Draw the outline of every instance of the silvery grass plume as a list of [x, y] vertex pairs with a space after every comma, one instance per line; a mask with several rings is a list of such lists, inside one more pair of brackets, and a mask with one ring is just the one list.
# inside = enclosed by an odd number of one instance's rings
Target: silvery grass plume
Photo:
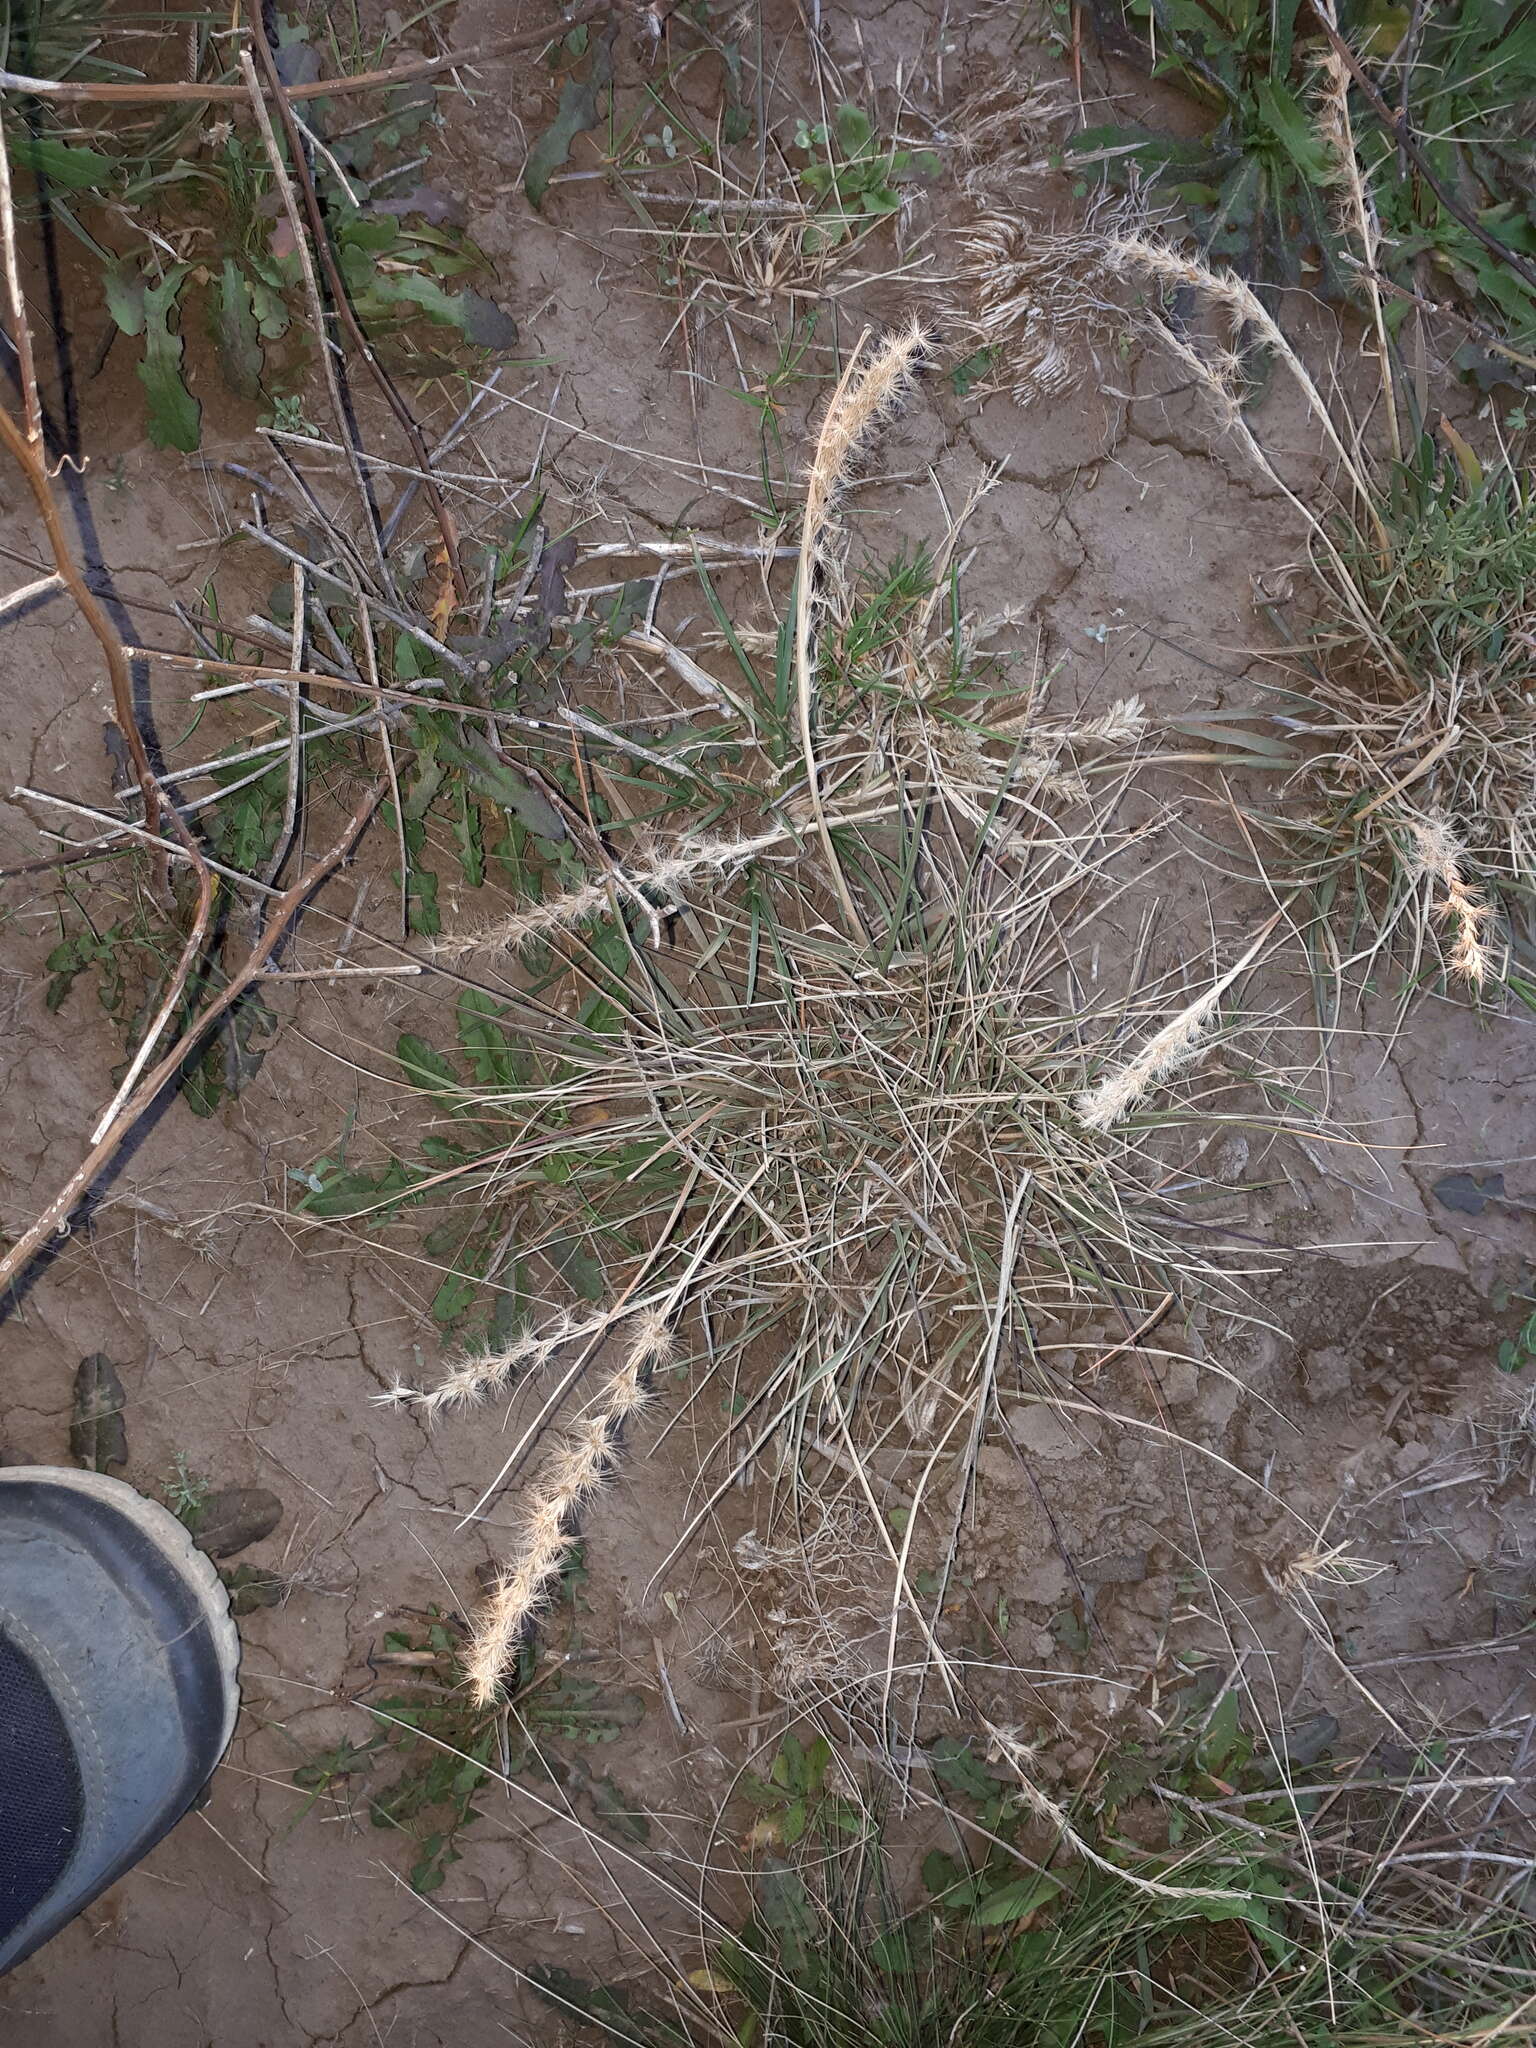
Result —
[[[1373, 493], [1352, 451], [1340, 436], [1327, 403], [1288, 338], [1251, 285], [1231, 271], [1215, 269], [1202, 260], [1173, 248], [1150, 223], [1119, 217], [1101, 240], [1101, 261], [1110, 274], [1128, 278], [1150, 278], [1174, 290], [1188, 290], [1201, 303], [1224, 313], [1235, 335], [1245, 336], [1245, 349], [1260, 340], [1282, 362], [1302, 392], [1313, 415], [1364, 503], [1373, 504]], [[1168, 329], [1159, 328], [1160, 339], [1169, 342]], [[1266, 472], [1274, 474], [1266, 457], [1262, 459]]]
[[439, 939], [431, 949], [437, 956], [455, 960], [480, 951], [510, 951], [613, 909], [615, 897], [638, 906], [651, 924], [653, 939], [659, 936], [660, 920], [681, 906], [677, 899], [689, 884], [702, 876], [725, 877], [787, 839], [783, 829], [736, 840], [683, 839], [670, 855], [655, 858], [649, 866], [635, 871], [616, 863], [605, 877], [517, 912], [480, 929]]
[[1284, 912], [1278, 912], [1264, 926], [1234, 966], [1161, 1028], [1126, 1066], [1101, 1078], [1093, 1088], [1078, 1096], [1073, 1106], [1080, 1122], [1091, 1131], [1107, 1132], [1137, 1107], [1149, 1093], [1187, 1065], [1198, 1054], [1224, 994], [1255, 959]]
[[[1068, 803], [1082, 802], [1090, 795], [1087, 780], [1062, 758], [1069, 749], [1111, 749], [1131, 744], [1145, 734], [1149, 721], [1141, 699], [1133, 696], [1118, 701], [1097, 718], [1065, 725], [1041, 723], [1033, 704], [1017, 715], [993, 720], [982, 730], [956, 721], [924, 719], [920, 707], [905, 723], [898, 721], [894, 730], [899, 738], [917, 737], [936, 765], [936, 786], [945, 800], [955, 802], [980, 830], [997, 808], [999, 795], [1010, 795], [1010, 784], [1050, 794]], [[1015, 741], [1018, 750], [1007, 756], [989, 756], [986, 743]], [[866, 799], [873, 792], [868, 784], [859, 791]]]
[[[1315, 382], [1265, 304], [1242, 278], [1172, 246], [1163, 223], [1134, 192], [1129, 198], [1092, 206], [1081, 228], [1059, 230], [1017, 210], [985, 210], [966, 236], [959, 267], [970, 288], [971, 312], [962, 329], [970, 346], [997, 350], [997, 377], [1021, 406], [1066, 392], [1102, 375], [1104, 362], [1128, 334], [1151, 340], [1192, 372], [1213, 403], [1219, 425], [1237, 435], [1266, 478], [1277, 485], [1317, 534], [1320, 523], [1282, 481], [1248, 427], [1243, 411], [1246, 354], [1260, 343], [1285, 366], [1366, 508], [1374, 510], [1374, 499], [1355, 452], [1345, 443]], [[1148, 283], [1191, 294], [1199, 305], [1220, 315], [1229, 333], [1197, 343], [1135, 300]]]
[[488, 1350], [467, 1353], [454, 1362], [444, 1379], [431, 1390], [418, 1390], [399, 1383], [372, 1399], [379, 1405], [416, 1406], [430, 1413], [473, 1405], [511, 1387], [516, 1381], [544, 1367], [564, 1346], [598, 1339], [622, 1319], [622, 1311], [612, 1310], [583, 1320], [562, 1309], [540, 1331], [524, 1330], [505, 1344]]
[[1340, 53], [1329, 47], [1319, 58], [1312, 104], [1316, 131], [1334, 164], [1334, 179], [1340, 196], [1333, 212], [1343, 241], [1357, 248], [1359, 257], [1351, 260], [1363, 278], [1377, 340], [1377, 361], [1383, 383], [1385, 417], [1394, 459], [1402, 460], [1402, 446], [1387, 325], [1379, 283], [1381, 232], [1375, 201], [1363, 173], [1349, 104], [1352, 81]]
[[915, 316], [867, 353], [863, 336], [827, 405], [809, 469], [796, 581], [794, 647], [798, 724], [810, 805], [840, 904], [852, 930], [859, 930], [859, 918], [839, 862], [823, 804], [815, 742], [814, 683], [816, 638], [826, 585], [836, 574], [834, 514], [842, 491], [874, 428], [891, 413], [909, 386], [928, 347], [928, 336]]
[[576, 1519], [614, 1468], [625, 1426], [647, 1402], [651, 1373], [673, 1357], [673, 1337], [661, 1314], [648, 1311], [632, 1318], [622, 1361], [598, 1390], [586, 1415], [564, 1432], [539, 1481], [524, 1499], [511, 1547], [515, 1562], [503, 1568], [473, 1621], [463, 1670], [477, 1706], [494, 1702], [502, 1676], [523, 1634], [545, 1606], [573, 1542]]

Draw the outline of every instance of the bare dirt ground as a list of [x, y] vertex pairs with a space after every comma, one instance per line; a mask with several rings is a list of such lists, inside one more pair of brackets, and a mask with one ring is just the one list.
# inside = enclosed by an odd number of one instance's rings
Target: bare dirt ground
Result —
[[[282, 1604], [247, 1615], [240, 1732], [207, 1800], [149, 1859], [0, 1989], [0, 2039], [30, 2048], [277, 2048], [289, 2043], [457, 2048], [557, 2038], [561, 2021], [519, 1982], [531, 1961], [623, 1978], [652, 1940], [697, 1953], [689, 1907], [719, 1801], [786, 1726], [766, 1626], [753, 1620], [726, 1557], [756, 1516], [749, 1491], [654, 1585], [691, 1508], [678, 1443], [636, 1457], [587, 1522], [581, 1670], [644, 1707], [602, 1760], [650, 1830], [645, 1845], [591, 1830], [585, 1782], [562, 1776], [493, 1788], [429, 1901], [404, 1882], [410, 1855], [341, 1785], [313, 1798], [294, 1770], [375, 1726], [354, 1702], [393, 1687], [371, 1660], [387, 1630], [468, 1606], [509, 1504], [459, 1526], [507, 1452], [500, 1415], [425, 1422], [370, 1397], [437, 1364], [431, 1276], [390, 1250], [291, 1218], [295, 1173], [334, 1145], [348, 1112], [375, 1138], [408, 1111], [378, 1051], [445, 1001], [434, 984], [354, 979], [277, 990], [283, 1028], [257, 1079], [206, 1123], [168, 1101], [5, 1324], [4, 1453], [14, 1461], [66, 1463], [72, 1374], [84, 1354], [107, 1352], [128, 1389], [129, 1478], [155, 1492], [181, 1458], [217, 1484], [266, 1485], [284, 1501], [282, 1526], [246, 1558], [282, 1574]], [[1491, 1298], [1536, 1258], [1527, 1216], [1448, 1211], [1428, 1190], [1451, 1167], [1503, 1170], [1511, 1197], [1536, 1197], [1532, 1024], [1425, 1001], [1395, 1038], [1382, 1017], [1349, 1018], [1333, 1049], [1334, 1116], [1371, 1143], [1325, 1156], [1235, 1140], [1224, 1166], [1255, 1249], [1245, 1321], [1210, 1316], [1200, 1368], [1122, 1352], [1078, 1389], [1106, 1419], [1009, 1414], [1015, 1442], [986, 1448], [952, 1639], [990, 1630], [987, 1710], [1041, 1742], [1043, 1771], [1069, 1786], [1195, 1650], [1222, 1649], [1271, 1718], [1387, 1716], [1415, 1738], [1432, 1727], [1506, 1755], [1536, 1704], [1520, 1649], [1490, 1644], [1530, 1613], [1529, 1419], [1493, 1359], [1512, 1319]], [[1135, 688], [1160, 719], [1251, 702], [1263, 596], [1298, 553], [1294, 520], [1211, 431], [1164, 364], [1132, 355], [1111, 388], [1022, 412], [1007, 397], [961, 398], [930, 376], [856, 496], [860, 541], [878, 555], [921, 535], [995, 463], [1003, 477], [972, 522], [971, 601], [1035, 623], [1068, 702], [1102, 705]], [[747, 530], [721, 476], [754, 473], [759, 448], [717, 320], [679, 322], [623, 206], [598, 177], [557, 186], [541, 218], [517, 189], [525, 147], [551, 106], [528, 62], [483, 63], [451, 113], [436, 175], [464, 198], [530, 357], [526, 397], [480, 435], [475, 459], [514, 485], [540, 464], [559, 513], [586, 518], [585, 536]], [[50, 1015], [42, 961], [59, 936], [56, 878], [42, 873], [6, 886], [0, 1220], [18, 1231], [75, 1161], [122, 1051], [86, 980]], [[173, 645], [155, 606], [200, 590], [219, 554], [225, 484], [138, 444], [128, 379], [113, 360], [80, 394], [96, 546], [139, 635]], [[940, 144], [963, 94], [1028, 66], [1011, 12], [897, 5], [821, 10], [828, 50], [858, 97], [906, 96], [905, 127]], [[111, 807], [103, 679], [87, 634], [59, 599], [2, 628], [7, 780]], [[910, 300], [941, 304], [954, 257], [954, 197], [948, 177], [903, 226], [917, 269], [829, 308], [819, 347]], [[1295, 1513], [1386, 1568], [1366, 1585], [1316, 1589], [1309, 1625], [1274, 1589], [1295, 1557]], [[1191, 867], [1153, 876], [1162, 948], [1199, 950], [1251, 914], [1253, 899], [1214, 905]], [[369, 883], [362, 923], [387, 928], [385, 862], [330, 883], [300, 949], [320, 964]], [[60, 813], [7, 796], [0, 845], [9, 864], [47, 854]], [[1317, 453], [1277, 396], [1262, 424], [1291, 476], [1316, 473]], [[17, 482], [0, 481], [3, 545], [36, 560], [40, 536]], [[462, 0], [452, 41], [522, 24], [499, 0]], [[765, 10], [787, 76], [808, 75], [802, 21]], [[784, 443], [801, 448], [815, 385], [787, 392]], [[249, 422], [224, 416], [204, 455], [244, 453]], [[643, 77], [644, 53], [623, 38], [620, 77]]]

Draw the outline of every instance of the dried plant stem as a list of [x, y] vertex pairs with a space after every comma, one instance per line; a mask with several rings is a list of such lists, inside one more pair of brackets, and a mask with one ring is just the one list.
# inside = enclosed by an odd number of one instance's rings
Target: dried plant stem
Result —
[[564, 1434], [543, 1477], [528, 1497], [523, 1510], [516, 1563], [502, 1571], [487, 1600], [476, 1615], [463, 1667], [473, 1698], [481, 1707], [494, 1702], [502, 1674], [518, 1641], [544, 1605], [570, 1549], [576, 1516], [592, 1499], [611, 1470], [624, 1427], [646, 1402], [651, 1372], [672, 1357], [673, 1341], [665, 1319], [653, 1312], [635, 1317], [622, 1361], [596, 1395], [587, 1415]]
[[[0, 146], [0, 237], [3, 241], [8, 327], [20, 368], [24, 426], [18, 426], [8, 410], [0, 409], [0, 435], [23, 474], [43, 524], [57, 574], [101, 648], [108, 672], [115, 721], [121, 730], [145, 806], [145, 828], [154, 832], [164, 805], [134, 713], [131, 671], [123, 644], [74, 559], [51, 485], [35, 371], [33, 347], [20, 281], [9, 160], [4, 147]], [[0, 144], [4, 144], [3, 121], [0, 117]]]
[[[115, 723], [122, 735], [143, 802], [145, 832], [154, 836], [162, 816], [194, 871], [197, 890], [191, 922], [161, 1003], [111, 1104], [92, 1131], [90, 1143], [99, 1144], [174, 1017], [206, 937], [212, 910], [212, 875], [195, 838], [173, 806], [164, 803], [136, 717], [132, 674], [125, 646], [76, 561], [52, 487], [30, 329], [20, 280], [7, 143], [0, 117], [0, 238], [5, 278], [7, 327], [17, 355], [24, 421], [21, 426], [0, 406], [0, 437], [23, 473], [45, 531], [57, 575], [100, 647], [107, 668]], [[169, 895], [164, 855], [156, 851], [155, 870], [161, 894]]]
[[1331, 8], [1318, 0], [1311, 0], [1311, 8], [1335, 56], [1344, 66], [1380, 122], [1397, 143], [1446, 212], [1479, 241], [1500, 262], [1516, 273], [1527, 285], [1536, 288], [1536, 265], [1513, 245], [1493, 234], [1475, 212], [1467, 208], [1436, 172], [1406, 123], [1394, 113], [1335, 26]]
[[222, 1016], [228, 1013], [263, 972], [267, 962], [314, 889], [347, 856], [375, 810], [381, 793], [375, 786], [366, 793], [332, 847], [273, 904], [271, 916], [246, 961], [207, 1008], [187, 1028], [119, 1108], [113, 1120], [57, 1194], [0, 1261], [0, 1296], [22, 1276], [49, 1238], [66, 1230], [73, 1210], [120, 1149], [130, 1132]]
[[850, 469], [872, 427], [886, 415], [902, 394], [925, 344], [925, 332], [915, 317], [906, 328], [892, 334], [866, 359], [867, 328], [861, 336], [826, 408], [808, 476], [795, 590], [794, 649], [798, 728], [812, 814], [826, 855], [834, 887], [850, 931], [858, 933], [863, 927], [833, 842], [822, 799], [814, 735], [814, 659], [818, 583], [826, 568], [825, 553], [831, 520]]
[[[253, 50], [278, 113], [290, 153], [293, 177], [302, 198], [316, 256], [325, 275], [338, 320], [406, 438], [438, 526], [458, 603], [467, 601], [468, 591], [459, 557], [459, 544], [455, 522], [436, 479], [431, 457], [417, 421], [377, 357], [354, 312], [333, 248], [305, 155], [304, 140], [280, 76], [266, 32], [261, 0], [247, 0], [247, 18]], [[375, 517], [371, 498], [364, 494], [364, 509], [371, 523]], [[381, 580], [386, 591], [392, 583], [380, 557]], [[243, 53], [242, 68], [250, 61]], [[324, 346], [324, 330], [317, 337]]]
[[[576, 28], [613, 12], [613, 0], [605, 0], [554, 20], [542, 27], [490, 38], [464, 49], [407, 61], [394, 67], [337, 78], [311, 80], [288, 88], [289, 98], [299, 100], [376, 90], [462, 68], [494, 56], [538, 48], [557, 41]], [[15, 93], [67, 103], [92, 102], [121, 105], [228, 103], [244, 101], [244, 87], [217, 83], [108, 82], [42, 79], [0, 70], [0, 93]]]
[[372, 548], [375, 567], [387, 586], [382, 544], [358, 450], [349, 427], [312, 250], [293, 183], [262, 94], [251, 54], [242, 50], [239, 61], [249, 100], [293, 238], [339, 443], [345, 451], [355, 493]]

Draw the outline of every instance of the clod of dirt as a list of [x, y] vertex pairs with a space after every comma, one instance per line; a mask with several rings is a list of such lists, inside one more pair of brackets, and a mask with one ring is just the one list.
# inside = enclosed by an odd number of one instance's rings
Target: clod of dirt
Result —
[[1315, 1405], [1347, 1395], [1352, 1382], [1355, 1365], [1353, 1355], [1336, 1347], [1324, 1347], [1307, 1354], [1303, 1362], [1303, 1384], [1307, 1400]]
[[265, 1568], [251, 1565], [242, 1565], [220, 1575], [229, 1594], [231, 1611], [236, 1618], [280, 1604], [285, 1590], [285, 1583], [279, 1575]]
[[1059, 1559], [1051, 1558], [1037, 1565], [1016, 1580], [1012, 1589], [1012, 1598], [1021, 1603], [1056, 1608], [1068, 1597], [1071, 1583], [1066, 1567]]
[[75, 1376], [69, 1442], [71, 1455], [88, 1470], [105, 1474], [111, 1466], [123, 1466], [127, 1460], [127, 1440], [123, 1411], [126, 1404], [126, 1393], [114, 1363], [103, 1353], [94, 1353], [82, 1359]]
[[1176, 1358], [1164, 1361], [1159, 1374], [1159, 1388], [1163, 1401], [1170, 1407], [1186, 1406], [1198, 1399], [1202, 1389], [1202, 1377], [1199, 1367], [1188, 1359]]
[[1049, 1460], [1064, 1460], [1080, 1457], [1089, 1446], [1086, 1436], [1075, 1427], [1069, 1426], [1048, 1403], [1018, 1404], [1009, 1410], [1006, 1420], [1009, 1432], [1020, 1451]]
[[262, 1488], [234, 1487], [215, 1492], [205, 1500], [197, 1517], [193, 1538], [197, 1547], [216, 1559], [231, 1556], [272, 1534], [281, 1520], [284, 1506], [275, 1494]]

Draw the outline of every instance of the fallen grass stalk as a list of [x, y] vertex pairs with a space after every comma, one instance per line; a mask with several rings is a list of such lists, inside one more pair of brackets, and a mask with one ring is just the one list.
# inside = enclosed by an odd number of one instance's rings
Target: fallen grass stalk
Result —
[[[462, 68], [491, 57], [545, 47], [578, 27], [612, 13], [612, 0], [561, 17], [541, 28], [486, 39], [469, 47], [373, 71], [297, 83], [286, 89], [291, 99], [329, 98], [350, 92], [380, 90]], [[0, 70], [0, 91], [67, 103], [93, 102], [110, 105], [164, 105], [210, 103], [239, 104], [248, 99], [244, 85], [209, 83], [104, 82], [88, 80], [36, 78], [26, 74]]]

